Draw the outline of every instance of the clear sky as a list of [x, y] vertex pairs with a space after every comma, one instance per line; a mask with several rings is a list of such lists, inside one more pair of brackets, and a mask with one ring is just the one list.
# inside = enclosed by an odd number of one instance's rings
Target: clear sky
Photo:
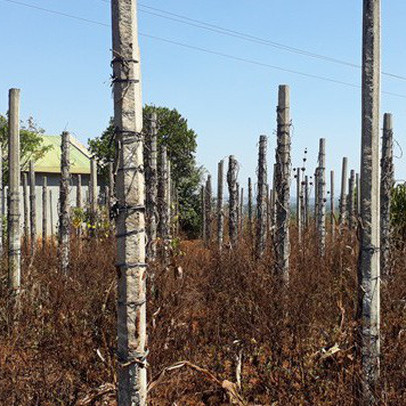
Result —
[[[164, 13], [147, 7], [152, 7], [292, 47], [359, 65], [361, 58], [361, 0], [328, 1], [324, 0], [144, 0], [140, 3], [139, 24], [142, 33], [232, 56], [238, 60], [191, 49], [143, 36], [140, 40], [142, 56], [144, 102], [176, 108], [188, 119], [189, 124], [198, 134], [198, 161], [214, 175], [219, 160], [231, 154], [236, 155], [241, 164], [241, 183], [255, 174], [258, 136], [268, 134], [270, 142], [268, 157], [269, 165], [274, 161], [277, 92], [278, 84], [289, 84], [291, 88], [291, 111], [293, 122], [293, 166], [300, 164], [304, 148], [309, 149], [309, 170], [314, 171], [319, 137], [326, 137], [328, 169], [339, 171], [342, 156], [348, 156], [350, 168], [359, 169], [360, 134], [360, 89], [270, 68], [267, 64], [356, 85], [360, 85], [360, 69], [302, 55], [262, 44], [224, 35], [153, 15]], [[22, 119], [32, 115], [48, 134], [57, 134], [66, 128], [84, 142], [102, 132], [112, 112], [110, 77], [111, 40], [109, 3], [104, 0], [16, 0], [37, 7], [45, 8], [102, 23], [94, 24], [44, 12], [5, 0], [0, 0], [0, 27], [1, 49], [0, 78], [0, 112], [5, 113], [7, 109], [7, 92], [10, 87], [22, 88]], [[405, 43], [406, 0], [383, 0], [383, 71], [404, 77], [400, 80], [383, 74], [383, 91], [400, 94], [404, 97], [382, 94], [382, 112], [394, 113], [395, 138], [406, 151], [406, 118], [404, 112], [406, 104], [406, 50]], [[397, 179], [406, 179], [406, 166], [404, 158], [395, 160]], [[258, 61], [259, 65], [240, 60]], [[400, 157], [400, 149], [396, 147], [395, 154]]]

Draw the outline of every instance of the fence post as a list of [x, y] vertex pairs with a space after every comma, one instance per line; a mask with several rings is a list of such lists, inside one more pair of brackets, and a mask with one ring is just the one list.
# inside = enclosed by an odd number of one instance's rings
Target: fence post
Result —
[[252, 243], [253, 235], [253, 201], [252, 186], [252, 182], [250, 176], [248, 179], [248, 230], [250, 241], [250, 243]]
[[382, 149], [381, 164], [381, 177], [380, 181], [381, 185], [380, 194], [380, 211], [381, 241], [381, 257], [380, 262], [382, 275], [389, 275], [389, 267], [391, 240], [390, 207], [391, 203], [392, 189], [394, 185], [393, 147], [393, 132], [392, 115], [387, 113], [384, 116], [384, 123]]
[[277, 197], [276, 208], [277, 212], [276, 221], [275, 239], [276, 259], [277, 272], [285, 285], [289, 282], [289, 266], [290, 252], [289, 231], [290, 209], [290, 185], [291, 163], [291, 155], [290, 151], [291, 145], [290, 126], [291, 128], [290, 113], [290, 98], [289, 87], [285, 85], [280, 85], [279, 89], [277, 113], [277, 137], [276, 160], [276, 180], [275, 185]]
[[68, 273], [70, 258], [70, 209], [69, 194], [70, 172], [70, 136], [68, 132], [62, 132], [61, 153], [61, 175], [60, 184], [59, 207], [59, 245], [58, 250], [59, 250], [61, 273], [66, 276]]
[[47, 177], [45, 176], [43, 177], [42, 198], [42, 243], [43, 249], [45, 249], [47, 244], [48, 230], [48, 198], [47, 181]]
[[217, 236], [218, 248], [221, 252], [224, 238], [224, 224], [223, 201], [223, 189], [224, 167], [224, 162], [222, 159], [218, 164], [218, 171], [217, 194]]
[[305, 215], [305, 227], [308, 228], [309, 226], [309, 179], [307, 174], [305, 177], [305, 186], [304, 199], [304, 203], [305, 211], [304, 209]]
[[230, 243], [232, 248], [236, 248], [238, 241], [238, 215], [237, 211], [238, 205], [237, 175], [238, 164], [236, 159], [232, 154], [229, 158], [228, 170], [227, 175], [227, 179], [229, 194], [229, 233]]
[[76, 207], [80, 209], [82, 208], [82, 179], [80, 174], [78, 174], [77, 177], [77, 184], [76, 203]]
[[51, 228], [50, 226], [51, 234], [51, 239], [53, 242], [53, 237], [55, 233], [54, 226], [54, 214], [53, 207], [54, 209], [53, 202], [53, 196], [52, 189], [50, 189], [49, 192], [49, 197], [50, 215], [50, 222]]
[[257, 258], [261, 258], [264, 253], [266, 245], [267, 229], [266, 230], [267, 218], [267, 167], [266, 163], [267, 145], [267, 137], [261, 134], [259, 142], [258, 167], [258, 174], [257, 209], [256, 246], [256, 254]]
[[21, 253], [20, 230], [20, 212], [19, 203], [20, 171], [20, 121], [19, 117], [20, 113], [20, 89], [10, 89], [9, 94], [8, 138], [9, 184], [8, 209], [8, 281], [9, 287], [14, 293], [18, 294], [20, 290], [21, 280]]
[[205, 200], [206, 196], [205, 195], [205, 185], [201, 185], [200, 196], [201, 209], [202, 233], [202, 240], [205, 245], [206, 245], [206, 205]]

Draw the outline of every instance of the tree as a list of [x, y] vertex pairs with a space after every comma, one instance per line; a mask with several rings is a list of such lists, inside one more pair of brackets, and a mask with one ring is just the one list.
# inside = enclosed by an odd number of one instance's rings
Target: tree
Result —
[[[44, 155], [52, 146], [43, 145], [43, 140], [42, 135], [44, 134], [44, 130], [38, 126], [31, 116], [25, 123], [21, 123], [20, 138], [20, 150], [21, 168], [28, 170], [28, 164], [30, 160], [36, 161], [44, 156]], [[8, 161], [6, 157], [8, 149], [8, 118], [0, 114], [0, 141], [3, 152], [2, 162], [3, 168], [3, 181], [6, 185], [8, 181]]]
[[[143, 110], [144, 118], [144, 123], [151, 112], [156, 112], [158, 119], [158, 147], [163, 146], [167, 147], [168, 154], [172, 167], [172, 178], [177, 187], [179, 196], [180, 222], [183, 231], [191, 237], [197, 236], [201, 225], [200, 213], [199, 186], [203, 173], [203, 169], [197, 166], [195, 154], [197, 146], [197, 135], [194, 130], [189, 128], [187, 121], [176, 109], [146, 105]], [[97, 157], [99, 164], [99, 170], [101, 175], [107, 180], [108, 173], [107, 164], [115, 159], [115, 143], [113, 142], [114, 128], [112, 121], [101, 136], [89, 140], [89, 148], [92, 154]]]

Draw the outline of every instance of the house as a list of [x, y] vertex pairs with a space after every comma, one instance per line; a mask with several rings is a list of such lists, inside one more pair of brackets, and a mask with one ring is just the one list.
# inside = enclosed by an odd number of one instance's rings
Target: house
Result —
[[[58, 219], [58, 208], [59, 190], [61, 175], [61, 136], [51, 136], [43, 135], [43, 145], [51, 147], [43, 156], [34, 163], [35, 181], [36, 230], [38, 235], [42, 235], [43, 197], [43, 187], [45, 176], [47, 180], [48, 202], [47, 206], [48, 218], [48, 235], [57, 233]], [[82, 208], [88, 204], [89, 194], [91, 155], [87, 148], [71, 135], [70, 138], [70, 160], [71, 186], [69, 196], [71, 207], [77, 207], [78, 174], [81, 176], [81, 186]], [[28, 168], [23, 167], [22, 171], [20, 193], [20, 222], [22, 231], [24, 226], [23, 178], [27, 175], [28, 187], [30, 183]], [[3, 197], [3, 214], [7, 213], [7, 198], [7, 188], [6, 186]], [[100, 182], [98, 179], [98, 193], [100, 197]]]

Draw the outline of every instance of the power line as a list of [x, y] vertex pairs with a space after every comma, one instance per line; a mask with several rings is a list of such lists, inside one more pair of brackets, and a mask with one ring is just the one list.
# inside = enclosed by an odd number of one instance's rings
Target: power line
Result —
[[[361, 65], [320, 54], [266, 39], [239, 31], [230, 29], [217, 25], [208, 23], [204, 21], [195, 19], [154, 7], [148, 6], [139, 2], [140, 12], [162, 18], [177, 22], [224, 35], [266, 46], [270, 46], [275, 48], [300, 55], [318, 59], [333, 63], [358, 69], [361, 69]], [[382, 72], [382, 75], [395, 79], [406, 81], [406, 77], [388, 72]], [[107, 0], [100, 0], [106, 3], [110, 2]], [[148, 9], [153, 11], [142, 10], [142, 8]], [[159, 13], [163, 13], [167, 15], [157, 14]]]
[[[153, 35], [140, 32], [139, 35], [147, 38], [193, 50], [199, 51], [204, 53], [218, 56], [232, 60], [249, 64], [268, 68], [288, 73], [323, 81], [342, 85], [353, 88], [361, 88], [361, 86], [359, 85], [322, 76], [289, 69], [278, 66], [265, 63], [220, 52], [210, 49], [200, 47], [184, 43]], [[16, 0], [1, 0], [3, 1], [26, 7], [69, 18], [83, 22], [89, 23], [105, 27], [110, 27], [110, 24], [104, 23], [74, 15], [29, 4]], [[382, 94], [405, 98], [406, 98], [406, 95], [383, 91]]]

